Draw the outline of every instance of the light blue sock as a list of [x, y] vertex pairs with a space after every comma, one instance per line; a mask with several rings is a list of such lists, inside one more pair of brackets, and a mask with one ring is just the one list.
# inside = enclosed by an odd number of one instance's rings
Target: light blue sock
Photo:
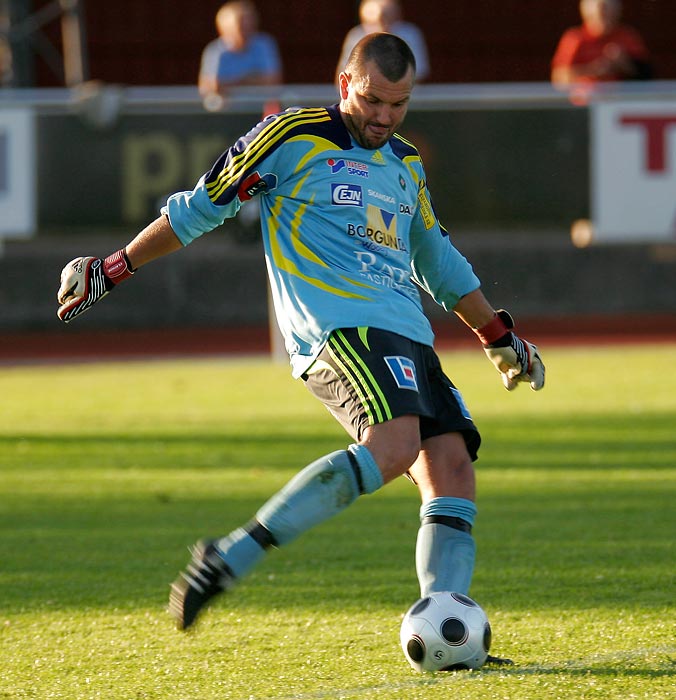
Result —
[[243, 578], [264, 556], [266, 548], [251, 535], [251, 528], [238, 528], [227, 536], [220, 539], [216, 544], [222, 556], [237, 579]]
[[416, 546], [416, 568], [422, 597], [436, 591], [452, 591], [468, 594], [474, 568], [475, 556], [475, 544], [471, 531], [476, 513], [476, 506], [471, 500], [451, 497], [439, 497], [432, 500], [422, 506], [420, 512], [421, 523]]
[[258, 511], [256, 518], [272, 535], [279, 546], [291, 541], [304, 532], [342, 511], [360, 495], [374, 492], [383, 485], [382, 475], [368, 448], [361, 445], [350, 445], [348, 449], [335, 452], [321, 458], [306, 467]]
[[319, 459], [306, 467], [300, 472], [266, 503], [262, 506], [249, 526], [235, 530], [217, 543], [223, 557], [237, 578], [241, 578], [253, 568], [263, 556], [267, 547], [287, 544], [299, 535], [343, 510], [361, 494], [372, 493], [383, 485], [382, 475], [368, 448], [361, 445], [350, 445], [348, 449], [334, 452]]

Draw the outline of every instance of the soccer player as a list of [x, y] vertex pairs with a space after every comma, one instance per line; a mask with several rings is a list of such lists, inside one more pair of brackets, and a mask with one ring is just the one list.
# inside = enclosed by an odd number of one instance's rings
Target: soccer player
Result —
[[324, 108], [293, 109], [268, 117], [225, 151], [191, 191], [172, 194], [156, 219], [122, 249], [104, 259], [81, 256], [67, 265], [62, 274], [58, 314], [64, 322], [72, 320], [144, 265], [189, 243], [235, 214], [245, 200], [259, 196], [265, 254], [277, 318], [290, 356], [292, 371], [347, 430], [353, 443], [309, 464], [256, 512], [250, 522], [222, 537], [197, 542], [188, 565], [171, 586], [169, 609], [181, 630], [190, 627], [209, 600], [245, 577], [270, 548], [280, 547], [404, 473], [418, 486], [422, 503], [416, 549], [416, 567], [422, 596], [441, 589], [468, 593], [474, 568], [475, 550], [472, 528], [476, 513], [474, 469], [480, 436], [457, 387], [445, 376], [434, 350], [431, 326], [422, 309], [418, 285], [474, 330], [509, 390], [526, 381], [535, 391], [544, 385], [544, 367], [535, 346], [515, 336], [509, 313], [494, 310], [482, 293], [479, 280], [436, 218], [419, 153], [413, 145], [395, 132], [405, 117], [414, 82], [416, 62], [407, 44], [393, 34], [379, 33], [366, 36], [356, 45], [339, 80], [340, 104]]

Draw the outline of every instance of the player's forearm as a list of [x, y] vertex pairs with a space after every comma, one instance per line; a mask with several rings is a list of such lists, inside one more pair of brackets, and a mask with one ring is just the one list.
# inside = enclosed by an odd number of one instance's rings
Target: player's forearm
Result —
[[172, 228], [167, 217], [162, 215], [140, 232], [125, 248], [126, 254], [134, 270], [158, 258], [180, 249], [183, 247]]
[[486, 299], [481, 289], [477, 289], [464, 296], [458, 301], [453, 310], [462, 321], [471, 328], [476, 329], [485, 326], [495, 318], [496, 312]]

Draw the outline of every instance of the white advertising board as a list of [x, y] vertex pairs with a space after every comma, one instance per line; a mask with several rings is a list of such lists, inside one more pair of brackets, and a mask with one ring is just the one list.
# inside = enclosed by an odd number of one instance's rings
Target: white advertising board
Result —
[[0, 105], [0, 237], [29, 237], [35, 232], [36, 215], [35, 200], [35, 139], [33, 110], [25, 108], [9, 108], [3, 109]]
[[591, 210], [594, 242], [653, 242], [676, 241], [676, 99], [656, 101], [626, 100], [591, 103]]

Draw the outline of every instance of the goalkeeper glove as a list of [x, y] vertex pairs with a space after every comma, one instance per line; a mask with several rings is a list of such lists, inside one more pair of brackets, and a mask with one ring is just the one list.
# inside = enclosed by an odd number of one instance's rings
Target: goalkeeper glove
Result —
[[536, 346], [520, 338], [513, 333], [514, 323], [510, 314], [506, 310], [497, 310], [497, 315], [491, 322], [480, 328], [474, 330], [482, 342], [486, 355], [500, 372], [504, 386], [509, 391], [515, 389], [520, 382], [529, 382], [532, 389], [538, 391], [544, 386], [545, 378], [545, 368]]
[[57, 314], [60, 319], [66, 323], [81, 314], [106, 295], [118, 284], [129, 277], [135, 272], [123, 248], [104, 259], [93, 257], [78, 257], [68, 263], [64, 268], [61, 274], [61, 283], [57, 295], [57, 299], [60, 305]]

